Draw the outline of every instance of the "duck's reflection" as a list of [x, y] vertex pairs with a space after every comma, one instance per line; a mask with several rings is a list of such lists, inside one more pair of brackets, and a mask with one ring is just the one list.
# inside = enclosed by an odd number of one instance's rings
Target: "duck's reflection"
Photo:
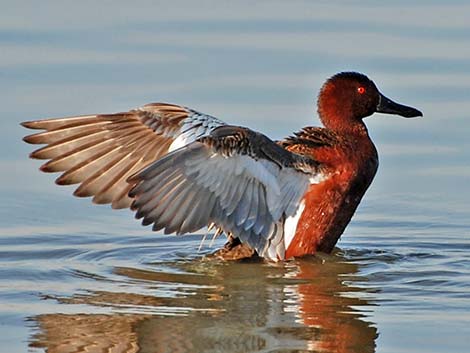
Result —
[[123, 278], [123, 283], [129, 284], [124, 292], [117, 284], [115, 292], [94, 292], [59, 300], [69, 304], [87, 304], [89, 308], [109, 308], [109, 314], [94, 314], [90, 313], [73, 315], [57, 314], [40, 315], [34, 318], [40, 331], [33, 336], [30, 346], [44, 348], [50, 353], [79, 352], [280, 352], [304, 351], [325, 352], [375, 352], [376, 329], [363, 319], [362, 309], [368, 305], [367, 301], [352, 293], [360, 290], [352, 285], [343, 284], [346, 280], [353, 283], [357, 267], [336, 255], [328, 257], [325, 262], [314, 257], [280, 265], [269, 265], [257, 263], [219, 263], [203, 261], [180, 264], [175, 271], [158, 271], [127, 268], [118, 268], [114, 271]]

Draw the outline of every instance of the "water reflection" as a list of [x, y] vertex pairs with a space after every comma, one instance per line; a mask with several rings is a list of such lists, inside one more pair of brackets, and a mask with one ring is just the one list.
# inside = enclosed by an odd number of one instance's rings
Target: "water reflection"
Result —
[[[31, 319], [39, 331], [31, 338], [30, 347], [45, 348], [49, 353], [78, 352], [276, 352], [306, 351], [323, 352], [374, 352], [378, 330], [363, 318], [369, 304], [363, 289], [359, 288], [358, 266], [337, 254], [323, 258], [309, 258], [278, 265], [254, 263], [222, 263], [208, 260], [148, 265], [144, 268], [119, 267], [114, 269], [112, 275], [121, 277], [123, 282], [114, 282], [110, 291], [90, 291], [69, 297], [53, 298], [60, 303], [80, 307], [81, 314], [49, 314], [39, 315]], [[110, 310], [102, 315], [102, 309]]]

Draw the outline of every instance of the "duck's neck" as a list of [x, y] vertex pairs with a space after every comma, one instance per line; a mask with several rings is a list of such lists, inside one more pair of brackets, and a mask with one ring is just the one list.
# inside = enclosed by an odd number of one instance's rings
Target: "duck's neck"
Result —
[[326, 128], [335, 132], [341, 135], [354, 135], [359, 136], [368, 137], [368, 130], [365, 124], [361, 119], [349, 118], [337, 118], [338, 115], [333, 116], [333, 117], [320, 114], [320, 119], [323, 124]]

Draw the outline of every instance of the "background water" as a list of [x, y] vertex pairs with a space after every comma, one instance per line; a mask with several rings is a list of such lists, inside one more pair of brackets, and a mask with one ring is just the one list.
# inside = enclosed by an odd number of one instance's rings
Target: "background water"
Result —
[[[185, 1], [95, 2], [18, 1], [1, 3], [0, 22], [0, 199], [0, 351], [7, 353], [30, 351], [67, 352], [83, 351], [150, 352], [467, 352], [470, 344], [470, 66], [470, 6], [467, 1], [323, 2], [286, 1], [230, 2]], [[32, 147], [20, 142], [25, 132], [18, 122], [46, 117], [121, 111], [154, 101], [180, 103], [231, 122], [263, 131], [273, 138], [280, 138], [306, 125], [318, 125], [314, 104], [317, 91], [326, 78], [341, 70], [365, 71], [388, 97], [423, 110], [423, 119], [406, 119], [378, 114], [366, 120], [382, 160], [379, 173], [333, 255], [321, 255], [280, 264], [229, 263], [201, 260], [213, 247], [196, 252], [201, 236], [175, 237], [159, 236], [140, 226], [128, 211], [113, 211], [70, 196], [72, 189], [53, 186], [54, 176], [38, 173], [39, 162], [26, 159]]]

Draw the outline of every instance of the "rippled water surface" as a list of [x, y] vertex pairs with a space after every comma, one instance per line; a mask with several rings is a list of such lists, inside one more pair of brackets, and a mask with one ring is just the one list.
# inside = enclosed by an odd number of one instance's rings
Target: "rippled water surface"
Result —
[[[0, 15], [0, 80], [2, 113], [0, 135], [0, 352], [8, 352], [353, 352], [469, 352], [470, 340], [470, 205], [470, 5], [463, 1], [436, 2], [400, 1], [388, 4], [372, 2], [200, 2], [178, 1], [166, 4], [155, 2], [25, 2], [3, 3]], [[22, 121], [54, 116], [121, 111], [157, 100], [183, 104], [236, 124], [250, 126], [278, 139], [305, 125], [318, 125], [313, 101], [324, 79], [341, 70], [359, 70], [371, 76], [385, 95], [423, 110], [425, 118], [412, 120], [377, 114], [366, 121], [381, 156], [380, 172], [334, 252], [277, 264], [257, 262], [223, 263], [206, 257], [224, 242], [221, 238], [197, 251], [202, 234], [179, 237], [162, 236], [140, 226], [129, 211], [113, 211], [70, 196], [72, 189], [53, 186], [54, 176], [38, 173], [39, 162], [26, 159], [32, 148], [20, 141], [27, 132], [18, 125]]]

